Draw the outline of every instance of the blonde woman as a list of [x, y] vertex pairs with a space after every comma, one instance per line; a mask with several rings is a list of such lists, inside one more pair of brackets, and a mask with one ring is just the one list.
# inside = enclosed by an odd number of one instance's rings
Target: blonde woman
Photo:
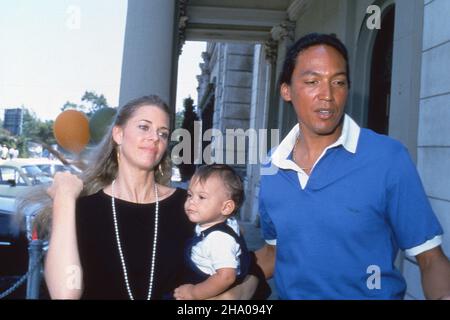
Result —
[[[80, 179], [68, 173], [57, 174], [53, 184], [47, 191], [53, 200], [53, 208], [49, 205], [39, 219], [40, 225], [51, 225], [49, 248], [45, 263], [45, 277], [51, 298], [62, 299], [163, 299], [172, 295], [175, 288], [180, 284], [183, 266], [183, 250], [186, 240], [192, 235], [194, 226], [186, 217], [183, 207], [186, 197], [186, 190], [167, 187], [170, 176], [170, 166], [167, 150], [170, 131], [170, 112], [166, 104], [157, 96], [146, 96], [130, 102], [119, 109], [114, 122]], [[243, 285], [225, 293], [221, 298], [247, 298], [252, 295], [258, 280], [250, 276]]]

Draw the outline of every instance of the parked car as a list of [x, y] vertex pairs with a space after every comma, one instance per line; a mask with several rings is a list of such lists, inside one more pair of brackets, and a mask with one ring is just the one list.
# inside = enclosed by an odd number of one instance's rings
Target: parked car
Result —
[[[0, 197], [0, 295], [4, 293], [17, 283], [29, 270], [29, 246], [31, 238], [32, 218], [40, 206], [32, 206], [28, 208], [23, 219], [18, 219], [16, 215], [15, 204], [15, 199], [6, 197]], [[27, 283], [29, 278], [18, 287], [3, 299], [25, 299], [27, 292]], [[39, 289], [39, 299], [49, 299], [49, 294], [45, 283], [42, 279], [43, 268], [42, 259], [36, 266], [41, 274]], [[45, 252], [48, 248], [48, 242], [43, 242], [43, 248]]]
[[[20, 277], [22, 275], [27, 272], [28, 266], [28, 240], [24, 231], [18, 224], [14, 216], [15, 198], [10, 198], [0, 197], [0, 294], [13, 285]], [[6, 298], [13, 299], [21, 299], [25, 298], [25, 291], [26, 287], [23, 285]]]
[[4, 161], [0, 165], [0, 196], [5, 197], [10, 197], [15, 198], [19, 193], [24, 192], [31, 187], [40, 184], [50, 184], [53, 179], [46, 174], [38, 167], [30, 162], [29, 159], [16, 159]]
[[57, 172], [70, 172], [74, 174], [78, 174], [81, 171], [73, 166], [68, 165], [64, 165], [61, 161], [57, 160], [53, 160], [45, 158], [29, 158], [31, 159], [27, 159], [30, 164], [34, 164], [35, 165], [45, 173], [49, 176], [53, 177]]

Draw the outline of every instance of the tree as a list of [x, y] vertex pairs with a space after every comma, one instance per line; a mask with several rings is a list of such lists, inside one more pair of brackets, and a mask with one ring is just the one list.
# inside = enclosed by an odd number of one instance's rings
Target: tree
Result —
[[107, 100], [103, 94], [98, 95], [93, 91], [87, 91], [86, 90], [80, 101], [87, 102], [91, 105], [88, 107], [82, 104], [78, 104], [68, 101], [65, 103], [61, 109], [61, 111], [66, 111], [64, 110], [72, 109], [80, 111], [85, 113], [89, 118], [97, 111], [105, 107], [109, 107]]
[[87, 113], [88, 115], [89, 116], [93, 114], [100, 109], [109, 106], [106, 99], [103, 94], [99, 95], [92, 91], [86, 91], [83, 96], [81, 100], [84, 101], [89, 102], [91, 105]]
[[191, 97], [187, 97], [189, 98], [184, 99], [184, 108], [183, 119], [182, 123], [181, 128], [186, 129], [189, 133], [191, 138], [191, 142], [190, 151], [191, 155], [188, 163], [183, 163], [179, 165], [180, 173], [182, 177], [182, 180], [187, 180], [191, 178], [195, 171], [194, 158], [194, 149], [195, 145], [194, 140], [194, 129], [195, 121], [198, 121], [198, 117], [195, 111], [194, 104], [193, 106], [194, 101]]
[[83, 105], [78, 105], [74, 103], [67, 101], [61, 108], [61, 110], [62, 112], [69, 109], [72, 109], [84, 112], [85, 108], [85, 106]]
[[53, 125], [54, 121], [48, 120], [44, 122], [39, 119], [34, 112], [30, 112], [29, 110], [24, 108], [23, 114], [22, 135], [33, 141], [37, 142], [41, 141], [45, 142], [49, 144], [55, 143], [55, 140], [53, 136]]
[[182, 111], [178, 111], [177, 113], [176, 111], [175, 118], [175, 129], [181, 128], [183, 122], [184, 116], [184, 112]]
[[41, 121], [34, 112], [30, 112], [28, 109], [24, 108], [23, 111], [22, 136], [17, 137], [17, 146], [22, 156], [28, 156], [27, 147], [28, 142], [44, 143], [50, 145], [56, 143], [53, 133], [53, 127], [54, 121], [52, 120]]
[[1, 126], [0, 129], [0, 148], [3, 144], [7, 144], [5, 145], [10, 146], [14, 139], [11, 135], [9, 131], [3, 128], [3, 126]]

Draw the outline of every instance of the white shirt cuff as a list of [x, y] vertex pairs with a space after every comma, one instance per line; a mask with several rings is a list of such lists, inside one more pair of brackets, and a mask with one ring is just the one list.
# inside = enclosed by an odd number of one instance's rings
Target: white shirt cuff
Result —
[[273, 239], [269, 240], [265, 240], [266, 243], [273, 246], [277, 246], [276, 245], [277, 240], [276, 239]]
[[438, 235], [422, 244], [412, 248], [408, 249], [405, 250], [405, 253], [409, 256], [416, 256], [419, 254], [434, 248], [442, 244], [442, 236]]

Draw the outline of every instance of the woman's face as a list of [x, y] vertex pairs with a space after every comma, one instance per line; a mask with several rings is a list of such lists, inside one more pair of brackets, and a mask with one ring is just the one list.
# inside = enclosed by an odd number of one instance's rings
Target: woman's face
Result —
[[120, 159], [120, 164], [126, 164], [144, 170], [153, 170], [162, 158], [167, 149], [169, 137], [169, 117], [166, 112], [158, 107], [150, 105], [139, 107], [128, 120], [124, 126], [117, 126], [113, 128], [113, 139], [119, 145]]

